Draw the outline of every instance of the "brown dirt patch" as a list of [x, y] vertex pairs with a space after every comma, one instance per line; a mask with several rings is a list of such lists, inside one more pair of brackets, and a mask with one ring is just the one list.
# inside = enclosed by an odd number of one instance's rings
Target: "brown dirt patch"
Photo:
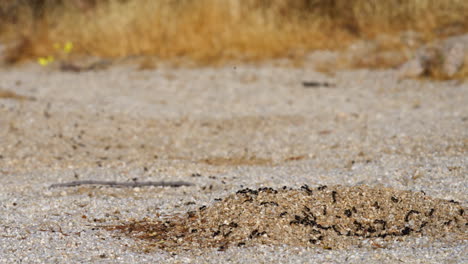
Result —
[[31, 97], [20, 95], [11, 91], [6, 90], [2, 89], [0, 89], [0, 99], [7, 99], [24, 100], [35, 100], [33, 99], [35, 98]]
[[[305, 118], [294, 115], [259, 117], [250, 116], [228, 119], [211, 119], [195, 120], [182, 118], [174, 120], [134, 118], [126, 116], [101, 116], [84, 113], [62, 113], [51, 110], [46, 106], [36, 106], [34, 113], [28, 108], [19, 113], [0, 109], [1, 115], [0, 121], [9, 124], [0, 129], [0, 137], [4, 136], [3, 141], [12, 144], [17, 143], [14, 149], [0, 146], [0, 151], [6, 159], [0, 161], [0, 165], [7, 160], [17, 168], [23, 168], [25, 164], [62, 167], [75, 166], [113, 166], [122, 162], [132, 163], [136, 161], [150, 163], [160, 160], [177, 160], [214, 166], [267, 166], [300, 159], [300, 154], [305, 153], [305, 148], [301, 147], [300, 136], [296, 135], [288, 136], [283, 132], [286, 128], [297, 129], [304, 125]], [[295, 151], [272, 157], [273, 147], [268, 148], [259, 143], [265, 140], [273, 141]], [[20, 154], [25, 152], [30, 153], [27, 158]], [[34, 116], [34, 118], [25, 118], [25, 116]], [[64, 132], [64, 127], [70, 128]]]
[[467, 239], [466, 227], [467, 223], [466, 208], [458, 202], [431, 198], [422, 192], [401, 191], [388, 188], [373, 188], [365, 186], [350, 187], [338, 186], [329, 187], [323, 186], [313, 189], [305, 185], [299, 189], [283, 188], [279, 190], [268, 188], [261, 188], [257, 190], [247, 189], [240, 190], [208, 207], [202, 206], [196, 211], [189, 211], [186, 216], [175, 215], [157, 219], [132, 222], [106, 228], [110, 230], [118, 230], [126, 234], [140, 238], [149, 243], [149, 248], [157, 248], [170, 251], [187, 250], [198, 248], [217, 248], [222, 251], [231, 246], [252, 246], [258, 244], [280, 245], [285, 244], [293, 246], [318, 247], [329, 249], [339, 249], [361, 244], [367, 239], [373, 247], [384, 247], [391, 241], [420, 236], [443, 237], [450, 233], [457, 239]]

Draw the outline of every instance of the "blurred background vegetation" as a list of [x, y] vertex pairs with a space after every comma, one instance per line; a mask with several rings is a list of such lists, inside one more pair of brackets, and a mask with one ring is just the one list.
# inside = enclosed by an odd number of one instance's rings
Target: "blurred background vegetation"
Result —
[[[381, 34], [395, 35], [405, 31], [419, 32], [424, 42], [468, 31], [468, 1], [464, 0], [0, 0], [0, 41], [8, 46], [7, 62], [12, 63], [52, 54], [56, 43], [73, 42], [73, 56], [89, 55], [114, 58], [135, 55], [147, 55], [166, 60], [185, 58], [203, 64], [211, 64], [231, 60], [241, 60], [254, 61], [282, 57], [299, 57], [315, 49], [341, 49], [360, 39], [372, 39]], [[392, 43], [393, 48], [398, 48], [398, 43]]]

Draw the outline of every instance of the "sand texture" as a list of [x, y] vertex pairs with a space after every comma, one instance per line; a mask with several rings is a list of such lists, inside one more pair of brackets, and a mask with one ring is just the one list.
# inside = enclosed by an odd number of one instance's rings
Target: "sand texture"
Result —
[[32, 64], [0, 69], [0, 263], [368, 263], [468, 263], [468, 252], [466, 207], [468, 200], [468, 85], [461, 81], [400, 80], [397, 70], [375, 71], [362, 70], [342, 71], [327, 75], [314, 71], [313, 62], [326, 53], [312, 55], [299, 69], [275, 63], [256, 65], [231, 65], [218, 68], [177, 69], [163, 66], [152, 70], [137, 70], [137, 64], [114, 65], [106, 69], [66, 73], [55, 67], [40, 67]]

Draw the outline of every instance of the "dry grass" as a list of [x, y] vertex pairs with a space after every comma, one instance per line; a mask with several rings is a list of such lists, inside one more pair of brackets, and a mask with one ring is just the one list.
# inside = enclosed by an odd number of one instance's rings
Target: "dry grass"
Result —
[[[0, 18], [0, 39], [6, 42], [16, 40], [15, 49], [10, 50], [7, 60], [12, 63], [26, 59], [55, 53], [53, 44], [72, 41], [75, 46], [73, 53], [77, 55], [97, 55], [105, 57], [120, 57], [134, 55], [149, 55], [166, 60], [188, 59], [203, 64], [214, 64], [228, 60], [258, 60], [281, 57], [299, 57], [313, 49], [335, 49], [343, 47], [358, 38], [372, 38], [382, 32], [390, 34], [410, 29], [421, 32], [429, 39], [445, 34], [458, 33], [468, 26], [468, 2], [461, 0], [391, 0], [383, 1], [361, 0], [272, 0], [268, 1], [260, 0], [196, 0], [108, 0], [104, 1], [84, 0], [63, 1], [57, 0], [17, 0], [13, 1], [0, 1], [0, 11], [4, 13]], [[442, 30], [450, 27], [453, 32]], [[43, 5], [33, 6], [41, 1]]]

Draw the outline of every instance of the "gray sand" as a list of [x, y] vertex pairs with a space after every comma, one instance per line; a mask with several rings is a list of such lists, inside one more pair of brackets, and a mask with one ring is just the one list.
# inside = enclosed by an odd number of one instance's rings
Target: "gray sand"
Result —
[[[208, 210], [214, 210], [217, 198], [225, 199], [240, 189], [268, 187], [279, 189], [284, 185], [297, 189], [306, 184], [313, 190], [322, 185], [365, 186], [379, 190], [423, 192], [431, 199], [457, 200], [459, 208], [467, 208], [468, 162], [468, 84], [456, 81], [438, 82], [398, 79], [395, 71], [345, 71], [329, 77], [316, 72], [307, 64], [302, 68], [266, 65], [239, 65], [220, 68], [134, 70], [135, 66], [123, 65], [96, 72], [69, 73], [30, 65], [0, 70], [0, 91], [13, 91], [17, 96], [0, 92], [0, 259], [3, 263], [138, 262], [197, 263], [466, 263], [468, 252], [466, 225], [455, 230], [443, 229], [435, 235], [399, 236], [382, 242], [363, 239], [347, 247], [333, 249], [295, 244], [250, 243], [242, 247], [233, 246], [219, 252], [219, 247], [182, 250], [176, 253], [147, 247], [147, 241], [101, 227], [137, 222], [144, 219], [165, 219], [207, 206]], [[54, 184], [78, 180], [93, 180], [126, 182], [161, 181], [189, 181], [195, 186], [119, 188], [83, 185], [65, 188], [48, 188]], [[330, 82], [336, 86], [303, 88], [302, 81]]]

